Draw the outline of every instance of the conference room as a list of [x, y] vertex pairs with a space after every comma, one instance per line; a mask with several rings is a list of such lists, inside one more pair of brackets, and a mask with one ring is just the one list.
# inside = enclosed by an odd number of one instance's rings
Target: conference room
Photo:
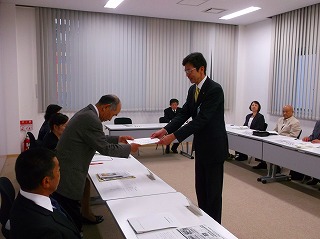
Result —
[[[302, 130], [300, 139], [311, 134], [316, 122], [320, 117], [319, 83], [319, 1], [311, 0], [294, 2], [285, 0], [263, 1], [196, 1], [124, 1], [115, 9], [102, 8], [105, 3], [96, 0], [89, 3], [82, 1], [12, 1], [0, 0], [0, 98], [2, 102], [0, 106], [0, 136], [1, 176], [10, 175], [14, 181], [14, 173], [5, 169], [14, 167], [14, 160], [22, 150], [25, 132], [20, 130], [20, 121], [32, 120], [30, 131], [36, 136], [43, 122], [44, 111], [48, 104], [56, 103], [62, 106], [62, 112], [71, 118], [75, 112], [91, 103], [95, 104], [103, 94], [116, 94], [121, 99], [122, 109], [118, 117], [130, 117], [134, 124], [158, 123], [171, 98], [179, 98], [181, 108], [185, 102], [190, 84], [182, 65], [183, 58], [191, 52], [201, 52], [208, 62], [207, 75], [223, 87], [225, 102], [225, 124], [242, 126], [249, 111], [247, 106], [254, 100], [259, 101], [269, 130], [273, 130], [282, 114], [282, 106], [289, 104], [294, 107], [294, 115], [300, 122]], [[251, 169], [257, 162], [227, 160], [225, 164], [222, 216], [222, 226], [239, 238], [317, 238], [316, 228], [319, 224], [319, 184], [311, 187], [299, 182], [291, 181], [263, 184], [257, 181], [258, 177], [265, 176], [267, 171]], [[152, 145], [142, 147], [134, 157], [177, 191], [197, 203], [194, 187], [194, 161], [179, 154], [164, 155], [161, 148]], [[102, 238], [108, 227], [119, 230], [117, 222], [106, 220], [101, 224], [87, 228]], [[253, 5], [262, 9], [227, 21], [218, 18]], [[95, 205], [94, 210], [103, 210], [103, 205]], [[113, 120], [102, 125], [114, 125]], [[312, 228], [306, 233], [302, 228]], [[122, 235], [120, 231], [114, 238]], [[46, 59], [51, 59], [52, 65]]]

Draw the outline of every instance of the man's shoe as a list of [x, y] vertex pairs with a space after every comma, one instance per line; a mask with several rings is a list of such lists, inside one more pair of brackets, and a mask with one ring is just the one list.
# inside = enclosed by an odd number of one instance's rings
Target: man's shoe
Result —
[[238, 155], [240, 156], [236, 156], [235, 159], [237, 161], [244, 161], [248, 159], [248, 157], [246, 156]]
[[101, 223], [104, 219], [103, 216], [99, 215], [97, 216], [95, 216], [95, 220], [93, 221], [91, 221], [91, 220], [84, 217], [82, 217], [82, 222], [85, 224], [89, 224], [94, 225], [92, 224], [97, 224]]
[[314, 178], [310, 180], [305, 184], [310, 185], [316, 185], [319, 181], [320, 180]]
[[171, 148], [171, 151], [176, 154], [178, 153], [177, 149]]
[[265, 162], [261, 162], [257, 165], [252, 167], [254, 169], [267, 169], [267, 164]]

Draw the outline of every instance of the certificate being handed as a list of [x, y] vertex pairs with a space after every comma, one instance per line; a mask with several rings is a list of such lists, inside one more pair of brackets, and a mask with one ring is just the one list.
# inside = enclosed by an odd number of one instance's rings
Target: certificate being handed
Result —
[[154, 144], [158, 143], [159, 141], [159, 139], [157, 138], [152, 138], [154, 139], [148, 138], [139, 138], [137, 139], [132, 140], [128, 140], [126, 141], [130, 144], [133, 143], [141, 145]]

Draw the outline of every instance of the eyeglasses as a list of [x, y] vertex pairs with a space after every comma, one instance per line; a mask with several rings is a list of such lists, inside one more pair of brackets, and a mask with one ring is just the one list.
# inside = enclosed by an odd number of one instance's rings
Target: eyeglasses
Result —
[[191, 68], [193, 69], [185, 70], [185, 72], [188, 76], [192, 71], [196, 69], [197, 68]]

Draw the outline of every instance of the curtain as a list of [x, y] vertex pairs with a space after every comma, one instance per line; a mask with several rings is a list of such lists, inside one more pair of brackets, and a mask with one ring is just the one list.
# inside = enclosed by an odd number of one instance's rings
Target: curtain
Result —
[[222, 85], [225, 90], [226, 109], [230, 108], [234, 90], [236, 58], [235, 54], [237, 42], [236, 35], [237, 26], [206, 23], [152, 18], [110, 14], [95, 13], [45, 8], [37, 8], [37, 28], [39, 79], [39, 91], [43, 111], [49, 103], [55, 103], [61, 105], [65, 111], [76, 111], [90, 103], [96, 103], [103, 94], [116, 94], [122, 100], [122, 111], [152, 111], [163, 110], [171, 98], [178, 98], [181, 103], [185, 102], [188, 89], [191, 85], [184, 72], [182, 61], [185, 56], [194, 51], [201, 51], [206, 58], [208, 65], [207, 74]]

